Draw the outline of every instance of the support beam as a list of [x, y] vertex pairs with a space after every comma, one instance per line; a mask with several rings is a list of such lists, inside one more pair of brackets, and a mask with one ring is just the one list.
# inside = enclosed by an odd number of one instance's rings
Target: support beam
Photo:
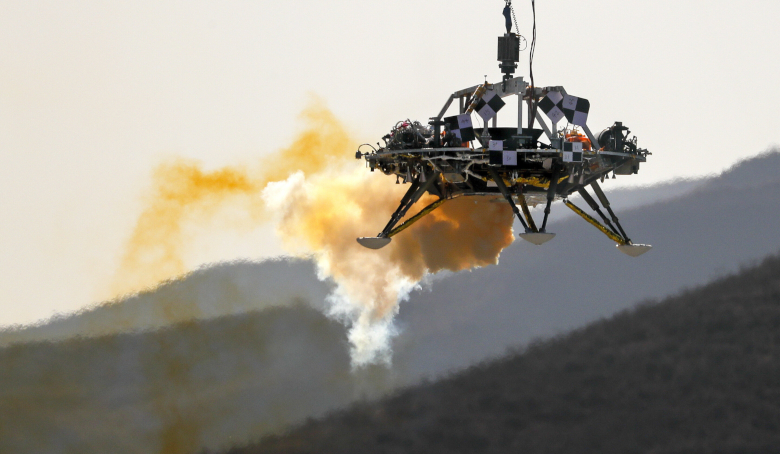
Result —
[[601, 224], [595, 219], [586, 213], [578, 207], [567, 200], [564, 200], [564, 204], [581, 217], [601, 231], [611, 239], [620, 245], [626, 244], [625, 240], [608, 229]]
[[[432, 185], [438, 178], [440, 174], [438, 171], [434, 171], [432, 175], [426, 177], [426, 181], [420, 185], [419, 183], [421, 178], [416, 179], [413, 184], [402, 199], [401, 203], [396, 211], [393, 215], [388, 223], [378, 236], [381, 237], [387, 237], [393, 228], [403, 217], [406, 213]], [[413, 191], [415, 184], [419, 185], [417, 189]]]
[[619, 221], [617, 217], [611, 208], [609, 202], [604, 193], [600, 187], [597, 181], [594, 180], [591, 185], [600, 201], [604, 207], [608, 212], [613, 221], [618, 228], [620, 232], [625, 239], [626, 243], [631, 244], [631, 240], [629, 238], [626, 234]]
[[522, 130], [523, 112], [522, 114], [523, 108], [523, 103], [522, 94], [524, 91], [524, 86], [521, 91], [521, 84], [517, 82], [516, 87], [516, 92], [518, 105], [517, 122], [517, 135], [522, 135]]
[[609, 220], [603, 213], [596, 202], [585, 189], [583, 186], [577, 189], [578, 192], [593, 210], [600, 216], [602, 220], [610, 229], [614, 233], [618, 234], [616, 229]]
[[520, 201], [522, 210], [527, 220], [529, 226], [532, 232], [538, 233], [539, 231], [535, 223], [528, 207], [527, 202], [522, 192], [518, 192], [518, 200]]
[[540, 232], [546, 232], [546, 225], [547, 223], [551, 205], [554, 199], [557, 188], [558, 179], [559, 173], [559, 167], [557, 163], [553, 162], [553, 165], [551, 179], [547, 192], [547, 201], [544, 213], [543, 223]]
[[536, 120], [544, 131], [549, 140], [551, 141], [555, 138], [554, 137], [551, 131], [546, 124], [538, 114], [537, 113]]
[[447, 199], [442, 198], [432, 203], [394, 229], [387, 234], [387, 237], [390, 238], [408, 228], [415, 223], [420, 219], [434, 210], [444, 203]]
[[437, 114], [436, 120], [440, 120], [449, 108], [453, 101], [455, 97], [455, 94], [452, 94], [447, 101], [442, 109], [438, 115]]
[[526, 232], [531, 231], [520, 213], [509, 192], [501, 177], [498, 174], [495, 169], [491, 167], [488, 169], [491, 176], [502, 194], [509, 203], [514, 213], [524, 228]]
[[414, 194], [419, 188], [420, 182], [419, 183], [420, 178], [418, 177], [413, 179], [411, 184], [404, 196], [402, 198], [397, 209], [391, 216], [390, 220], [386, 225], [382, 232], [391, 230], [390, 229], [397, 223], [396, 219], [407, 204]]
[[594, 136], [586, 124], [585, 126], [582, 126], [583, 130], [591, 141], [592, 149], [595, 151], [599, 150], [601, 147], [598, 141], [595, 136]]

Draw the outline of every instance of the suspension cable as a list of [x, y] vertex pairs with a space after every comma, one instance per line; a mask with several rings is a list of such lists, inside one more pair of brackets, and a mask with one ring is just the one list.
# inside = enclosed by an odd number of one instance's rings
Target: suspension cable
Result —
[[532, 34], [532, 41], [529, 54], [529, 74], [531, 82], [531, 89], [529, 95], [529, 101], [532, 101], [532, 106], [528, 121], [528, 128], [532, 129], [536, 118], [538, 103], [535, 94], [535, 87], [533, 71], [533, 63], [536, 41], [536, 29], [535, 6], [535, 0], [532, 0], [533, 25]]
[[508, 5], [510, 8], [515, 25], [516, 31], [518, 36], [520, 36], [519, 29], [519, 25], [516, 18], [513, 6], [512, 7], [511, 0], [509, 2], [508, 0]]

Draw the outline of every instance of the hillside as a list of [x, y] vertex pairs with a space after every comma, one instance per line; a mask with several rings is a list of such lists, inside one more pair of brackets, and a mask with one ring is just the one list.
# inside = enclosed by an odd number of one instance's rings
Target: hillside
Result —
[[314, 264], [308, 260], [289, 258], [278, 258], [259, 262], [230, 262], [199, 269], [182, 277], [161, 284], [155, 288], [145, 290], [136, 294], [94, 305], [76, 313], [59, 315], [38, 324], [25, 326], [13, 326], [0, 330], [0, 347], [17, 343], [41, 341], [57, 341], [75, 337], [94, 337], [121, 333], [151, 331], [180, 323], [246, 313], [303, 302], [320, 309], [330, 289], [328, 285], [317, 279]]
[[[570, 330], [632, 306], [640, 300], [661, 298], [687, 287], [702, 285], [780, 249], [780, 237], [777, 233], [780, 217], [777, 195], [780, 191], [780, 153], [772, 152], [741, 162], [717, 177], [709, 178], [690, 191], [662, 201], [629, 209], [630, 201], [623, 202], [617, 213], [630, 236], [637, 241], [654, 244], [653, 250], [636, 259], [619, 254], [610, 240], [580, 219], [572, 217], [552, 223], [549, 230], [557, 233], [555, 239], [540, 247], [518, 240], [501, 254], [499, 265], [459, 273], [454, 277], [435, 280], [428, 289], [413, 295], [408, 304], [402, 304], [398, 319], [404, 334], [397, 341], [400, 347], [409, 344], [407, 367], [423, 375], [467, 366], [488, 357], [502, 354], [507, 348]], [[553, 208], [553, 219], [566, 208], [556, 204]]]
[[[323, 315], [322, 306], [330, 284], [317, 281], [311, 261], [297, 260], [228, 263], [204, 269], [151, 290], [39, 325], [0, 330], [0, 401], [0, 452], [153, 452], [186, 453], [203, 447], [219, 451], [345, 406], [363, 397], [376, 397], [394, 389], [470, 366], [540, 338], [549, 338], [628, 308], [645, 299], [663, 297], [684, 287], [703, 284], [780, 249], [776, 195], [780, 189], [780, 153], [769, 153], [744, 162], [716, 177], [673, 185], [618, 191], [614, 198], [621, 219], [635, 238], [655, 244], [655, 249], [636, 260], [617, 253], [612, 243], [581, 220], [557, 216], [566, 208], [555, 204], [552, 229], [559, 235], [541, 248], [518, 241], [503, 252], [500, 265], [462, 273], [438, 275], [403, 303], [397, 318], [400, 333], [394, 340], [393, 367], [350, 373], [345, 328]], [[663, 202], [642, 205], [649, 199]]]
[[769, 453], [780, 447], [780, 256], [773, 256], [756, 267], [656, 303], [648, 303], [564, 336], [534, 344], [522, 352], [472, 368], [442, 381], [408, 389], [375, 403], [362, 403], [318, 421], [311, 421], [286, 435], [268, 437], [261, 444], [229, 450], [229, 454], [338, 452], [471, 453], [576, 453], [589, 452], [612, 453], [650, 452]]
[[246, 440], [350, 401], [358, 394], [350, 374], [347, 342], [343, 327], [315, 310], [300, 304], [289, 307], [277, 307], [241, 316], [222, 317], [204, 322], [181, 323], [157, 332], [71, 339], [66, 341], [19, 344], [0, 349], [0, 453], [51, 453], [55, 452], [116, 453], [159, 452], [169, 454], [194, 452], [198, 447], [222, 447], [231, 440]]
[[[212, 264], [138, 293], [95, 304], [76, 313], [60, 314], [32, 325], [0, 327], [0, 347], [17, 343], [51, 340], [57, 341], [76, 336], [97, 336], [131, 332], [150, 331], [183, 322], [251, 312], [271, 307], [286, 306], [297, 301], [304, 301], [319, 309], [323, 307], [326, 295], [333, 289], [331, 283], [318, 280], [313, 261], [287, 257], [279, 257], [258, 262], [240, 261]], [[610, 196], [615, 206], [633, 208], [678, 197], [704, 185], [711, 180], [699, 179], [668, 182], [642, 188], [625, 188], [611, 191]], [[573, 214], [560, 210], [555, 218], [560, 221]]]

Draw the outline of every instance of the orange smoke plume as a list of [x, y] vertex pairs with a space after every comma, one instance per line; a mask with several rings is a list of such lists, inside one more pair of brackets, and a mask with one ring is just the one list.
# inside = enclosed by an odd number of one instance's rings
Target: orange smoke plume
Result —
[[[390, 361], [390, 340], [394, 332], [392, 321], [399, 304], [426, 274], [446, 270], [457, 271], [496, 263], [501, 250], [512, 242], [512, 213], [507, 205], [471, 198], [462, 198], [449, 201], [395, 238], [392, 244], [380, 251], [365, 249], [355, 241], [355, 237], [370, 235], [380, 230], [398, 204], [407, 187], [377, 173], [368, 172], [362, 163], [354, 159], [355, 142], [331, 113], [318, 103], [305, 110], [302, 116], [307, 126], [291, 146], [265, 158], [257, 171], [235, 167], [205, 172], [192, 162], [176, 161], [159, 167], [155, 174], [155, 188], [130, 240], [118, 275], [119, 288], [125, 291], [148, 286], [186, 271], [182, 257], [187, 245], [183, 233], [189, 223], [204, 222], [225, 206], [238, 204], [250, 213], [255, 227], [272, 221], [290, 254], [311, 256], [316, 260], [321, 278], [332, 278], [337, 288], [329, 298], [332, 316], [340, 318], [349, 326], [353, 363], [357, 365]], [[423, 207], [427, 202], [424, 197], [418, 204]]]
[[268, 182], [282, 180], [297, 171], [316, 173], [344, 159], [344, 151], [350, 147], [349, 136], [335, 116], [320, 103], [315, 101], [301, 113], [300, 119], [308, 126], [289, 147], [262, 159], [257, 168], [246, 166], [232, 166], [209, 172], [203, 170], [198, 162], [178, 159], [160, 165], [153, 173], [153, 190], [145, 198], [146, 207], [140, 216], [128, 242], [110, 290], [113, 295], [122, 295], [152, 287], [163, 281], [180, 275], [188, 271], [184, 259], [188, 245], [187, 227], [208, 221], [227, 207], [243, 210], [248, 214], [249, 222], [233, 223], [236, 228], [250, 229], [266, 221], [266, 214], [260, 199], [260, 193]]
[[227, 203], [237, 195], [258, 192], [258, 185], [242, 169], [226, 168], [211, 172], [204, 172], [197, 163], [180, 159], [159, 166], [153, 174], [154, 192], [148, 197], [147, 207], [142, 213], [129, 240], [112, 288], [114, 294], [124, 294], [153, 286], [166, 279], [181, 275], [187, 271], [182, 257], [186, 246], [184, 231], [186, 221], [194, 222], [212, 216], [222, 204]]

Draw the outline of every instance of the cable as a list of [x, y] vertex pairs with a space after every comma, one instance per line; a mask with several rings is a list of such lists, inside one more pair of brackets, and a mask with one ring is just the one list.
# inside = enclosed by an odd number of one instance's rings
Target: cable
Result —
[[533, 71], [533, 63], [536, 41], [536, 29], [535, 6], [535, 0], [532, 0], [533, 26], [532, 37], [532, 41], [529, 54], [529, 74], [531, 82], [531, 91], [529, 94], [529, 100], [532, 100], [532, 106], [531, 113], [528, 120], [528, 128], [532, 129], [536, 117], [538, 104], [535, 94], [535, 87]]
[[513, 6], [512, 7], [511, 1], [508, 1], [508, 6], [509, 6], [514, 20], [515, 26], [517, 33], [518, 36], [520, 36], [519, 29], [519, 25], [516, 18]]
[[511, 2], [510, 0], [509, 4], [512, 15], [515, 24], [517, 39], [518, 37], [518, 46], [520, 46], [520, 42], [521, 40], [523, 45], [524, 43], [524, 47], [518, 49], [523, 52], [527, 47], [527, 41], [525, 37], [519, 33], [519, 24], [517, 21], [514, 10], [513, 5], [512, 7]]

